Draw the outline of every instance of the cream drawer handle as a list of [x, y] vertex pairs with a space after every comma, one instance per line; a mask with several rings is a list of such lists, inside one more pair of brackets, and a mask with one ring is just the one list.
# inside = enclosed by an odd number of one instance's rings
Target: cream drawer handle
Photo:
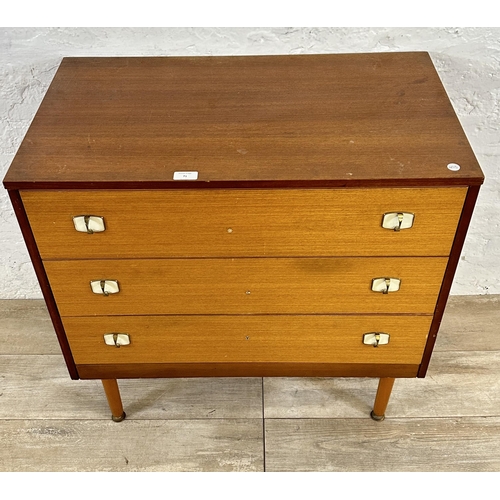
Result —
[[382, 277], [380, 278], [376, 278], [372, 279], [372, 283], [371, 290], [376, 292], [380, 292], [386, 294], [399, 291], [401, 284], [401, 280], [398, 278], [392, 278]]
[[104, 340], [106, 345], [114, 346], [118, 348], [122, 346], [129, 345], [130, 343], [130, 336], [125, 333], [109, 333], [104, 335]]
[[386, 333], [382, 332], [371, 332], [363, 334], [363, 344], [368, 345], [372, 345], [373, 347], [377, 347], [380, 345], [384, 345], [388, 344], [390, 339], [390, 335]]
[[118, 281], [114, 280], [96, 280], [89, 282], [93, 293], [97, 294], [101, 294], [105, 296], [109, 296], [110, 294], [114, 294], [119, 292], [120, 290], [119, 286]]
[[413, 213], [405, 212], [391, 212], [383, 214], [382, 227], [388, 229], [398, 232], [404, 229], [408, 229], [412, 227], [414, 222], [415, 215]]
[[90, 215], [81, 215], [73, 217], [73, 222], [76, 230], [80, 232], [84, 232], [90, 234], [97, 232], [101, 232], [105, 231], [105, 227], [104, 218], [100, 216]]

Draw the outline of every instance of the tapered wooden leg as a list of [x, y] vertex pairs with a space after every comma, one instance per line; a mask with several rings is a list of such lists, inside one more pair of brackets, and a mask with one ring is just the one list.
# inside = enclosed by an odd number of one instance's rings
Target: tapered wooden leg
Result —
[[395, 378], [380, 378], [376, 396], [373, 409], [371, 413], [371, 418], [377, 421], [381, 421], [385, 419], [385, 413], [389, 400], [391, 393], [395, 380]]
[[120, 422], [125, 419], [126, 415], [124, 411], [118, 385], [116, 379], [103, 379], [102, 382], [104, 389], [108, 402], [112, 415], [112, 420], [116, 422]]

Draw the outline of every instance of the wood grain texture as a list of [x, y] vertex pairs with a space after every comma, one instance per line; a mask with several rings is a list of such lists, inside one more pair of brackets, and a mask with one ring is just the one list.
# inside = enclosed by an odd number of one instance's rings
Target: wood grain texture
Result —
[[[447, 262], [446, 258], [301, 258], [284, 259], [267, 258], [239, 259], [189, 259], [45, 261], [45, 267], [61, 316], [195, 314], [297, 314], [382, 313], [387, 314], [420, 313], [433, 314]], [[397, 277], [402, 281], [400, 291], [385, 294], [371, 290], [372, 278]], [[114, 279], [118, 281], [120, 289], [118, 293], [107, 296], [93, 293], [90, 286], [90, 280]]]
[[263, 471], [262, 438], [262, 424], [260, 419], [215, 419], [209, 420], [124, 421], [119, 424], [110, 421], [60, 420], [45, 421], [35, 420], [24, 420], [0, 421], [0, 471], [69, 472], [104, 472], [109, 471], [132, 472], [183, 472], [187, 471], [200, 472], [236, 471], [241, 472]]
[[[382, 189], [327, 190], [237, 190], [71, 191], [25, 191], [21, 193], [38, 246], [43, 259], [185, 257], [360, 256], [448, 256], [460, 216], [467, 188], [440, 188]], [[416, 214], [413, 228], [395, 232], [381, 227], [383, 213], [405, 211]], [[76, 232], [71, 218], [84, 214], [104, 216], [106, 227], [104, 232], [91, 234]]]
[[500, 417], [480, 418], [442, 418], [437, 422], [431, 419], [387, 419], [382, 423], [368, 420], [340, 419], [284, 420], [266, 420], [266, 471], [307, 471], [380, 472], [384, 471], [457, 472], [498, 472], [500, 468]]
[[[63, 321], [73, 354], [78, 364], [177, 363], [276, 363], [285, 362], [308, 363], [370, 363], [419, 364], [431, 320], [428, 316], [317, 316], [258, 315], [252, 316], [192, 316], [64, 317]], [[363, 334], [374, 331], [390, 333], [390, 344], [376, 348], [362, 343]], [[130, 345], [118, 348], [104, 344], [103, 335], [110, 332], [120, 332], [129, 334], [131, 341]]]
[[[180, 170], [199, 170], [199, 179], [194, 185], [252, 183], [329, 182], [337, 184], [419, 182], [426, 184], [482, 183], [483, 175], [427, 52], [400, 53], [295, 55], [289, 56], [64, 58], [6, 177], [5, 186], [33, 188], [33, 182], [43, 182], [54, 187], [63, 185], [100, 186], [107, 184], [160, 182], [165, 185], [174, 184], [172, 172]], [[445, 167], [451, 162], [461, 164], [461, 170], [454, 173]]]

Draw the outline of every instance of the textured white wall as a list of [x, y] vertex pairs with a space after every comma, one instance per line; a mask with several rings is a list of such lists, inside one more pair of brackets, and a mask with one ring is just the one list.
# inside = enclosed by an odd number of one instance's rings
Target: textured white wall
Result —
[[[452, 290], [452, 294], [500, 294], [500, 178], [498, 164], [500, 157], [500, 28], [210, 28], [1, 28], [0, 36], [0, 178], [4, 175], [63, 56], [111, 56], [280, 54], [402, 51], [429, 51], [466, 133], [486, 176]], [[37, 298], [42, 296], [5, 189], [0, 189], [0, 298]]]

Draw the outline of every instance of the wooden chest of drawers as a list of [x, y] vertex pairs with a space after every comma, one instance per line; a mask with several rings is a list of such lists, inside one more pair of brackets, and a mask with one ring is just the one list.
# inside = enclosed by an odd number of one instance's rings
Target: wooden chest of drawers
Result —
[[386, 53], [329, 55], [158, 58], [64, 58], [3, 183], [9, 192], [45, 298], [72, 379], [102, 379], [115, 421], [125, 416], [116, 382], [117, 378], [214, 376], [352, 376], [381, 378], [372, 417], [382, 420], [395, 377], [424, 377], [483, 176], [427, 53]]

